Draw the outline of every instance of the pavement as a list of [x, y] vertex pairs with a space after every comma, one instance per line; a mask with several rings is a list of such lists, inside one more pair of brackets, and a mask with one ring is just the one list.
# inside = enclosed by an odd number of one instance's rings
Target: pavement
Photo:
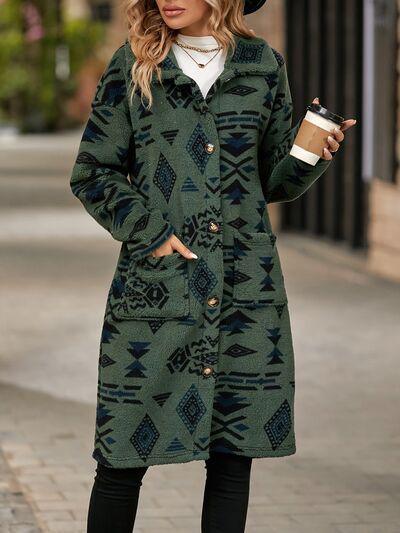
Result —
[[[107, 292], [115, 267], [119, 246], [87, 215], [69, 191], [69, 176], [80, 132], [64, 135], [20, 138], [17, 147], [12, 142], [0, 144], [0, 252], [2, 259], [0, 274], [0, 465], [0, 533], [85, 532], [86, 512], [96, 463], [91, 457], [95, 415], [98, 343]], [[296, 361], [296, 454], [285, 458], [254, 459], [246, 533], [400, 533], [400, 448], [398, 362], [400, 339], [398, 316], [400, 285], [367, 273], [362, 253], [310, 236], [278, 233], [278, 245], [288, 293]], [[143, 480], [135, 533], [199, 533], [201, 505], [205, 471], [202, 460], [181, 464], [151, 467]]]

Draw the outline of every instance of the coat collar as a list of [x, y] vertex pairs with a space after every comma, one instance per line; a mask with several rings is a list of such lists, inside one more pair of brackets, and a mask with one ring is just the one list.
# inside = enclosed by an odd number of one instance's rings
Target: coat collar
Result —
[[[271, 48], [266, 41], [258, 37], [247, 38], [234, 34], [235, 48], [228, 50], [223, 70], [219, 77], [219, 82], [221, 83], [230, 79], [233, 77], [248, 74], [265, 75], [277, 70], [278, 66], [274, 55]], [[171, 47], [163, 61], [160, 64], [162, 81], [167, 80], [173, 80], [176, 85], [188, 84], [193, 83], [193, 79], [186, 75], [179, 66], [172, 48]], [[129, 41], [126, 40], [127, 53], [130, 58], [130, 67], [134, 60]], [[157, 75], [153, 71], [152, 83], [159, 83]]]

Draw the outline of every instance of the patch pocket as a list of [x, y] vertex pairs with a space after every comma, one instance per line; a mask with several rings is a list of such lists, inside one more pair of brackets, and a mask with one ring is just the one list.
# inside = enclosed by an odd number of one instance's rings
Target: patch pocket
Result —
[[128, 270], [126, 279], [119, 303], [115, 310], [115, 315], [120, 318], [135, 319], [162, 318], [177, 318], [189, 316], [188, 266], [187, 261], [179, 252], [175, 252], [159, 257], [148, 256], [132, 262]]
[[234, 241], [233, 254], [234, 258], [233, 293], [233, 306], [254, 308], [274, 304], [287, 302], [287, 296], [279, 257], [276, 245], [276, 235], [271, 232], [242, 232], [234, 229]]

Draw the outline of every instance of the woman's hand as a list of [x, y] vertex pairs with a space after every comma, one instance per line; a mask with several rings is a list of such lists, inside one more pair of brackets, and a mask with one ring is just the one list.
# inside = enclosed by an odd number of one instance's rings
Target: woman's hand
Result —
[[[343, 122], [340, 128], [339, 127], [334, 130], [331, 135], [328, 136], [328, 147], [324, 147], [322, 159], [329, 160], [333, 159], [333, 153], [338, 151], [340, 147], [340, 143], [344, 140], [344, 131], [355, 125], [357, 121], [354, 119], [348, 119]], [[313, 101], [313, 103], [320, 104], [318, 96]]]
[[196, 259], [199, 257], [192, 252], [173, 234], [168, 240], [150, 254], [154, 257], [159, 257], [171, 254], [175, 251], [179, 252], [182, 256], [188, 259]]

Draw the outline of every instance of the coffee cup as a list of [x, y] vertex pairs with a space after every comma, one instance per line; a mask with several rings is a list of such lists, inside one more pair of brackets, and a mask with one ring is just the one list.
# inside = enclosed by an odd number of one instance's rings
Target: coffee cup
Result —
[[298, 159], [315, 166], [318, 161], [323, 155], [323, 148], [328, 145], [327, 136], [336, 128], [342, 125], [344, 118], [330, 111], [319, 104], [311, 103], [307, 108], [306, 115], [302, 121], [291, 149], [290, 154]]

